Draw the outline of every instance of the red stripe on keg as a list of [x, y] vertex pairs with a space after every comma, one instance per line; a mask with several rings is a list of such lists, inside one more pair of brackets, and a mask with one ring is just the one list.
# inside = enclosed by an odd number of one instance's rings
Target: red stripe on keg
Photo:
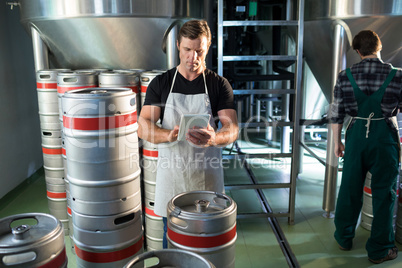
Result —
[[225, 244], [231, 241], [236, 237], [236, 224], [232, 229], [225, 233], [220, 235], [214, 236], [193, 236], [177, 233], [168, 228], [168, 233], [167, 231], [168, 236], [172, 241], [184, 246], [192, 247], [197, 248], [210, 248], [220, 246]]
[[47, 263], [41, 266], [38, 267], [40, 268], [47, 268], [62, 267], [64, 263], [65, 265], [66, 259], [66, 251], [64, 247], [61, 253], [57, 255], [57, 256]]
[[62, 150], [61, 148], [53, 149], [46, 148], [42, 147], [42, 150], [44, 154], [48, 154], [53, 155], [62, 154]]
[[57, 192], [53, 192], [47, 191], [47, 196], [50, 198], [66, 198], [66, 192], [60, 192], [62, 193]]
[[66, 155], [66, 149], [64, 148], [62, 148], [62, 154], [65, 155]]
[[138, 86], [132, 86], [134, 87], [128, 87], [133, 91], [131, 92], [138, 93]]
[[41, 83], [37, 82], [37, 88], [40, 89], [56, 89], [57, 87], [57, 83]]
[[157, 151], [153, 150], [149, 150], [143, 149], [143, 154], [144, 156], [153, 157], [157, 158], [158, 156], [158, 151], [156, 150]]
[[145, 207], [145, 213], [148, 215], [162, 218], [162, 217], [156, 214], [155, 214], [154, 210], [153, 210], [149, 208]]
[[400, 137], [400, 141], [402, 144], [402, 137]]
[[67, 207], [67, 211], [68, 215], [72, 216], [70, 215], [72, 215], [72, 211], [70, 207], [68, 205]]
[[57, 92], [61, 94], [64, 94], [65, 92], [77, 89], [90, 88], [96, 87], [96, 85], [88, 85], [86, 86], [70, 87], [57, 86]]
[[147, 89], [147, 86], [142, 86], [141, 84], [141, 93], [146, 93]]
[[75, 249], [76, 255], [81, 259], [88, 262], [95, 263], [107, 263], [119, 261], [127, 258], [132, 256], [137, 253], [142, 249], [143, 243], [143, 236], [139, 241], [134, 244], [133, 245], [126, 248], [118, 251], [108, 252], [90, 252], [80, 249], [76, 244]]
[[369, 193], [367, 194], [372, 194], [372, 192], [371, 188], [370, 188], [366, 186], [364, 188], [364, 192]]
[[137, 112], [135, 111], [134, 113], [122, 115], [106, 117], [84, 118], [75, 118], [63, 116], [63, 126], [70, 129], [83, 130], [97, 130], [110, 129], [122, 127], [131, 125], [137, 122]]

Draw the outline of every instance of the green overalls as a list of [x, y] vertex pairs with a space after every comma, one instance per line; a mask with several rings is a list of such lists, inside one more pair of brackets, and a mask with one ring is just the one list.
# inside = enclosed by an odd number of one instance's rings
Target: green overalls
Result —
[[336, 230], [334, 236], [341, 247], [351, 249], [357, 222], [362, 206], [362, 197], [365, 178], [368, 171], [372, 174], [371, 184], [373, 209], [373, 218], [371, 230], [371, 235], [366, 244], [369, 259], [377, 260], [386, 256], [390, 248], [394, 247], [393, 217], [396, 192], [399, 161], [399, 135], [389, 127], [384, 119], [381, 107], [381, 102], [386, 88], [396, 73], [396, 69], [392, 70], [383, 84], [376, 92], [369, 96], [363, 93], [357, 85], [349, 68], [346, 73], [353, 87], [354, 93], [358, 106], [358, 114], [353, 125], [346, 131], [344, 160], [342, 180], [338, 195], [335, 216], [335, 224]]

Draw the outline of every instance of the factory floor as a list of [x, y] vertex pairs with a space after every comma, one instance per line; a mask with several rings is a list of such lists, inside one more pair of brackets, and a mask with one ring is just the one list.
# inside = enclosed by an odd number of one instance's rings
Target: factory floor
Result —
[[[288, 218], [277, 218], [281, 228], [295, 256], [300, 267], [322, 268], [327, 267], [371, 267], [376, 265], [369, 262], [364, 247], [370, 232], [358, 226], [352, 250], [347, 252], [339, 250], [337, 245], [333, 238], [334, 227], [332, 219], [323, 217], [324, 213], [322, 209], [324, 168], [316, 159], [306, 156], [303, 158], [302, 171], [297, 181], [295, 225], [288, 225]], [[238, 219], [237, 224], [236, 261], [236, 268], [281, 267], [289, 267], [267, 219], [259, 218], [257, 219]], [[40, 212], [49, 213], [47, 206], [46, 193], [46, 188], [43, 170], [40, 170], [0, 200], [0, 217], [30, 212]], [[257, 179], [262, 182], [288, 180], [289, 174], [289, 162], [283, 161], [255, 161], [250, 165]], [[254, 190], [231, 190], [226, 192], [237, 202], [239, 213], [254, 212], [261, 212]], [[266, 191], [267, 199], [274, 211], [286, 210], [288, 197], [287, 189], [271, 189]], [[242, 183], [247, 177], [243, 167], [237, 161], [231, 161], [225, 171], [225, 180], [226, 184]], [[402, 267], [402, 252], [396, 260], [384, 262], [375, 267]], [[70, 250], [70, 238], [66, 236], [66, 245], [69, 262], [68, 268], [75, 268], [75, 257]], [[397, 243], [398, 249], [402, 251], [402, 245]]]

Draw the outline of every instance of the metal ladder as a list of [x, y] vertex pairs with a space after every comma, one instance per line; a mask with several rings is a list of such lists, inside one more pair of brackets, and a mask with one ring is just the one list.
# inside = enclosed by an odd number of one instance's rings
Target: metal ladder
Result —
[[[284, 99], [291, 100], [291, 104], [289, 108], [292, 112], [288, 117], [283, 120], [272, 120], [268, 118], [264, 118], [264, 122], [239, 122], [240, 130], [246, 127], [257, 128], [272, 128], [272, 130], [278, 127], [291, 129], [293, 133], [291, 141], [291, 148], [288, 152], [284, 151], [271, 153], [257, 153], [247, 154], [243, 152], [241, 147], [236, 141], [232, 148], [235, 154], [223, 154], [223, 158], [228, 159], [240, 159], [244, 161], [244, 165], [252, 184], [230, 185], [225, 185], [225, 189], [230, 190], [235, 190], [254, 189], [262, 205], [263, 209], [263, 213], [248, 213], [238, 214], [238, 218], [243, 218], [268, 217], [268, 221], [277, 217], [288, 217], [288, 224], [294, 224], [295, 212], [296, 182], [300, 166], [300, 147], [299, 142], [301, 130], [300, 124], [301, 98], [301, 85], [303, 60], [302, 56], [303, 48], [303, 35], [304, 27], [303, 23], [304, 15], [304, 0], [286, 0], [282, 1], [286, 4], [287, 15], [294, 4], [296, 10], [293, 13], [297, 19], [293, 20], [288, 15], [286, 19], [278, 20], [224, 20], [224, 0], [218, 0], [218, 8], [217, 13], [218, 17], [217, 40], [217, 60], [218, 74], [223, 76], [224, 66], [224, 62], [262, 62], [285, 61], [294, 61], [293, 68], [293, 72], [285, 72], [282, 74], [269, 73], [265, 74], [261, 77], [245, 77], [244, 82], [248, 79], [257, 79], [254, 81], [289, 81], [286, 88], [277, 89], [271, 88], [234, 88], [234, 93], [236, 97], [245, 96], [255, 101], [257, 96], [262, 94], [266, 96], [279, 95]], [[248, 27], [250, 26], [258, 27], [260, 26], [289, 27], [296, 28], [294, 44], [295, 44], [295, 55], [224, 55], [224, 27]], [[286, 158], [291, 159], [290, 170], [290, 177], [288, 182], [278, 183], [259, 183], [246, 161], [253, 158], [275, 159], [282, 158]], [[270, 207], [264, 194], [263, 189], [274, 189], [276, 188], [287, 188], [289, 195], [288, 207], [287, 211], [274, 212]], [[260, 118], [261, 101], [269, 104], [272, 98], [269, 97], [257, 99], [257, 119]], [[242, 112], [240, 107], [237, 112]]]

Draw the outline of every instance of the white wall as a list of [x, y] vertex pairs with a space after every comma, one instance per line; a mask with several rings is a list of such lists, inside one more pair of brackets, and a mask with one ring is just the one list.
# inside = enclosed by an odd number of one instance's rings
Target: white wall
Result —
[[21, 25], [19, 19], [19, 10], [17, 6], [13, 11], [3, 1], [0, 5], [0, 198], [6, 194], [30, 176], [42, 166], [43, 162], [41, 147], [40, 127], [39, 122], [35, 74], [31, 38]]

